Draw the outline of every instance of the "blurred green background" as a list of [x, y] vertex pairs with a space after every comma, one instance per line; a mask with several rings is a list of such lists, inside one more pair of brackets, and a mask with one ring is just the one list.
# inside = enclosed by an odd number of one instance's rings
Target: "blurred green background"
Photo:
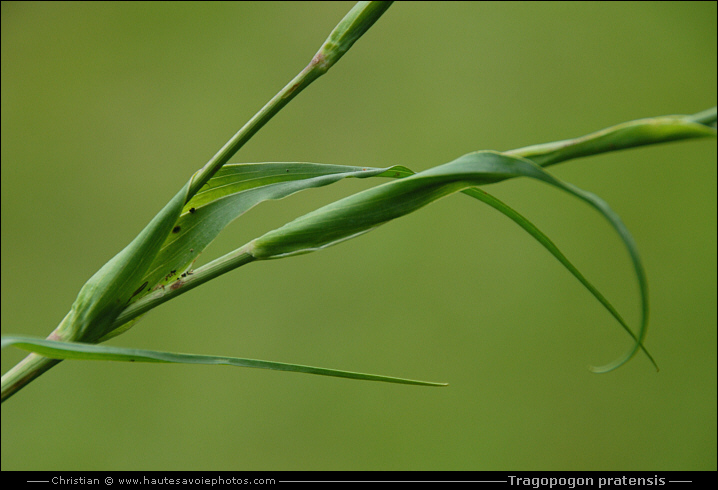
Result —
[[[716, 140], [699, 140], [621, 152], [567, 163], [551, 169], [558, 176], [605, 198], [625, 221], [639, 245], [649, 276], [652, 310], [648, 346], [662, 369], [657, 374], [643, 355], [607, 376], [591, 374], [585, 366], [611, 361], [631, 345], [626, 334], [578, 282], [532, 238], [497, 212], [462, 195], [453, 196], [364, 236], [318, 253], [244, 267], [158, 308], [111, 344], [161, 350], [240, 356], [448, 382], [448, 388], [425, 388], [226, 367], [63, 362], [2, 405], [2, 469], [460, 470], [716, 470]], [[305, 65], [352, 3], [26, 3], [2, 2], [2, 332], [46, 336], [62, 319], [83, 283], [130, 240], [231, 135]], [[701, 111], [716, 104], [716, 2], [616, 3], [440, 3], [396, 3], [338, 64], [269, 123], [232, 161], [300, 161], [425, 169], [478, 149], [503, 150], [577, 136], [634, 118]], [[534, 221], [635, 325], [638, 319], [638, 289], [625, 250], [608, 224], [586, 205], [541, 183], [517, 179], [487, 189]], [[348, 181], [259, 206], [229, 227], [203, 255], [204, 263], [311, 209], [381, 181]], [[2, 352], [3, 373], [24, 356], [17, 349]]]

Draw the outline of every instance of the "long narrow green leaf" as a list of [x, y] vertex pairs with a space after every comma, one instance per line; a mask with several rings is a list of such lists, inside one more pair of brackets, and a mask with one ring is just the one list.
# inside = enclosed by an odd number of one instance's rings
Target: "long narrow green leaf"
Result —
[[[582, 283], [597, 300], [601, 303], [632, 337], [636, 342], [638, 340], [633, 332], [617, 310], [613, 306], [594, 285], [583, 276], [579, 271], [547, 236], [532, 223], [516, 211], [493, 196], [478, 188], [472, 188], [462, 191], [466, 194], [480, 200], [485, 203], [493, 207], [514, 221], [531, 235], [551, 253], [556, 258], [561, 262], [564, 267]], [[641, 343], [641, 348], [648, 357], [652, 364], [657, 368], [657, 364], [652, 356]], [[602, 368], [589, 367], [596, 372], [602, 372]]]
[[[642, 306], [640, 327], [637, 335], [621, 320], [622, 325], [635, 341], [634, 347], [624, 356], [613, 363], [593, 369], [597, 372], [606, 372], [614, 369], [625, 363], [640, 349], [646, 332], [648, 307], [647, 283], [636, 245], [627, 229], [620, 219], [603, 200], [592, 194], [556, 179], [532, 161], [491, 151], [482, 151], [465, 155], [454, 161], [402, 179], [375, 187], [340, 200], [298, 218], [293, 221], [250, 242], [246, 249], [257, 259], [272, 259], [316, 251], [367, 232], [380, 225], [414, 211], [444, 196], [472, 187], [496, 181], [496, 179], [525, 176], [540, 180], [568, 192], [590, 204], [610, 222], [628, 249], [639, 284]], [[612, 306], [609, 310], [620, 320]], [[589, 288], [593, 293], [596, 288]]]
[[21, 336], [3, 336], [1, 342], [2, 349], [10, 345], [54, 359], [96, 360], [109, 361], [192, 364], [224, 365], [295, 372], [336, 377], [404, 384], [430, 386], [447, 386], [447, 384], [415, 380], [393, 377], [314, 367], [301, 365], [223, 356], [213, 356], [156, 351], [71, 342], [61, 342]]
[[[526, 218], [494, 196], [479, 188], [474, 187], [462, 190], [462, 193], [479, 200], [491, 206], [518, 224], [542, 245], [573, 275], [581, 282], [596, 299], [600, 302], [631, 336], [636, 342], [638, 339], [620, 314], [598, 289], [589, 281], [583, 275], [558, 248], [551, 239]], [[408, 169], [403, 169], [401, 175], [387, 172], [381, 175], [387, 176], [402, 177], [415, 174]], [[652, 356], [645, 347], [641, 344], [642, 349], [653, 365], [657, 368], [657, 364]], [[607, 368], [591, 367], [595, 372], [601, 372]], [[647, 292], [642, 291], [643, 299], [647, 299]]]

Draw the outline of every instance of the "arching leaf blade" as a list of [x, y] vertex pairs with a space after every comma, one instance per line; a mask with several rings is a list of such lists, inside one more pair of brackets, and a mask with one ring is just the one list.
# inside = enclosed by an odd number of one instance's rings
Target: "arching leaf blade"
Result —
[[[641, 298], [641, 320], [637, 336], [623, 321], [622, 326], [635, 341], [634, 347], [623, 357], [611, 364], [592, 369], [596, 372], [605, 372], [615, 369], [629, 360], [641, 348], [646, 333], [648, 310], [647, 281], [634, 240], [616, 213], [599, 197], [557, 179], [530, 160], [490, 151], [481, 151], [468, 154], [446, 164], [391, 182], [377, 186], [332, 203], [297, 219], [250, 242], [246, 248], [257, 259], [272, 259], [316, 251], [367, 232], [387, 222], [412, 212], [442, 197], [475, 186], [494, 182], [499, 179], [523, 176], [534, 178], [559, 188], [585, 201], [605, 217], [617, 232], [629, 252], [638, 281]], [[612, 307], [608, 309], [619, 320], [620, 316]], [[606, 307], [607, 302], [600, 294], [598, 298]], [[579, 281], [586, 282], [579, 274]], [[596, 288], [590, 287], [595, 296]]]
[[[542, 245], [573, 275], [586, 287], [589, 291], [632, 336], [636, 340], [632, 331], [621, 315], [615, 308], [595, 286], [581, 273], [546, 235], [531, 222], [515, 210], [495, 197], [478, 188], [471, 188], [463, 191], [464, 193], [481, 201], [493, 207], [514, 221], [538, 241]], [[641, 347], [650, 360], [653, 365], [657, 367], [657, 364], [645, 347], [641, 343]], [[596, 370], [595, 366], [590, 369]]]

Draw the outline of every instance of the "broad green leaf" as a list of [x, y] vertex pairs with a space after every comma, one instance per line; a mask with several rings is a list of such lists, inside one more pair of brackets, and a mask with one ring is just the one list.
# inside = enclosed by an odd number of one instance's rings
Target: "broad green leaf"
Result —
[[430, 386], [446, 386], [447, 384], [346, 371], [321, 368], [301, 365], [223, 356], [213, 356], [166, 352], [71, 342], [63, 342], [19, 336], [3, 336], [1, 342], [2, 349], [10, 345], [54, 359], [96, 360], [132, 362], [192, 364], [224, 365], [295, 372], [328, 376], [404, 384]]
[[[622, 325], [635, 340], [635, 345], [625, 356], [613, 363], [593, 369], [598, 372], [610, 371], [625, 363], [641, 348], [646, 331], [648, 307], [647, 284], [637, 248], [630, 234], [620, 219], [603, 200], [590, 193], [556, 179], [532, 161], [491, 151], [482, 151], [465, 155], [454, 161], [402, 179], [377, 186], [340, 200], [298, 218], [293, 221], [250, 242], [247, 248], [256, 259], [272, 259], [316, 251], [367, 232], [387, 222], [412, 212], [444, 196], [469, 188], [505, 178], [525, 176], [540, 180], [568, 192], [590, 204], [606, 218], [618, 233], [629, 251], [639, 284], [642, 301], [642, 316], [637, 336], [621, 319]], [[608, 309], [619, 319], [613, 308]], [[589, 288], [593, 293], [596, 288]]]

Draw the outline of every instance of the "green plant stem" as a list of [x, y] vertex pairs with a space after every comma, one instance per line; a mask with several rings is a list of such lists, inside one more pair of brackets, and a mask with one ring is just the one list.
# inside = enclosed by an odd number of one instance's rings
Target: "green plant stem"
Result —
[[198, 172], [193, 175], [186, 202], [188, 202], [211, 177], [260, 129], [276, 114], [300, 92], [315, 80], [324, 74], [315, 57], [303, 70], [250, 119]]
[[[391, 5], [392, 1], [363, 1], [357, 3], [337, 25], [308, 65], [261, 109], [199, 170], [192, 176], [185, 203], [189, 201], [212, 176], [261, 128], [288, 103], [315, 80], [327, 72], [380, 17]], [[31, 354], [1, 377], [1, 396], [3, 401], [59, 362], [59, 360], [47, 359], [35, 354]], [[222, 257], [221, 267], [215, 262], [202, 267], [203, 274], [198, 270], [197, 277], [187, 281], [183, 288], [169, 291], [171, 293], [184, 292], [243, 264], [242, 253]], [[142, 304], [146, 307], [134, 309], [129, 312], [125, 311], [118, 317], [134, 319], [142, 313], [173, 297], [177, 294], [164, 295], [165, 291], [160, 291], [152, 300]], [[65, 340], [57, 337], [58, 327], [47, 337], [51, 340]]]
[[577, 138], [530, 146], [505, 152], [507, 155], [523, 157], [533, 161], [540, 166], [545, 167], [576, 158], [636, 147], [698, 137], [693, 129], [697, 124], [705, 127], [704, 136], [715, 136], [715, 129], [710, 126], [716, 122], [716, 106], [705, 111], [689, 116], [667, 116], [635, 120], [620, 124]]
[[390, 7], [392, 2], [358, 2], [335, 28], [307, 66], [263, 107], [192, 177], [188, 195], [185, 202], [189, 201], [210, 178], [261, 128], [288, 103], [315, 80], [326, 73], [377, 20]]
[[44, 357], [34, 353], [32, 353], [27, 356], [10, 370], [2, 376], [2, 387], [1, 402], [3, 402], [26, 385], [60, 362], [60, 359], [52, 359]]
[[[44, 357], [35, 353], [31, 353], [6, 373], [2, 377], [2, 388], [0, 398], [0, 403], [4, 401], [39, 376], [59, 363], [62, 359], [53, 359]], [[63, 340], [54, 332], [48, 336], [48, 340]]]

